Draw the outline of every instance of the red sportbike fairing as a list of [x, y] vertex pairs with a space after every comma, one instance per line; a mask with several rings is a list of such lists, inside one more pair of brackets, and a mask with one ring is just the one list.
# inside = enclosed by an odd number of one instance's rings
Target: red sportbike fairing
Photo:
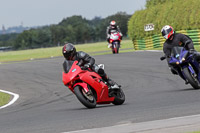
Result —
[[119, 32], [115, 31], [113, 32], [111, 32], [110, 38], [110, 42], [112, 45], [111, 49], [112, 47], [112, 50], [113, 54], [118, 53], [119, 53], [120, 44], [121, 40], [121, 36]]
[[63, 65], [64, 66], [63, 79], [62, 78], [64, 85], [65, 85], [74, 93], [82, 104], [88, 108], [95, 108], [96, 106], [96, 104], [107, 104], [112, 103], [116, 105], [120, 105], [124, 103], [125, 99], [125, 96], [121, 88], [115, 89], [110, 90], [106, 84], [98, 74], [89, 70], [82, 70], [80, 66], [78, 65], [78, 61], [65, 61]]

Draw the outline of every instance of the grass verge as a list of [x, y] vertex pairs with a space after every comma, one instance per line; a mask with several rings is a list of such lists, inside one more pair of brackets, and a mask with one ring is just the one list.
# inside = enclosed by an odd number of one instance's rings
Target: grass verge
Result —
[[10, 101], [11, 96], [10, 95], [6, 93], [0, 92], [0, 107], [6, 104]]
[[[4, 52], [0, 52], [0, 63], [12, 61], [19, 61], [35, 59], [46, 58], [61, 56], [62, 56], [62, 46], [60, 47], [46, 48], [34, 49], [15, 51]], [[101, 42], [97, 43], [83, 44], [75, 45], [77, 51], [83, 51], [91, 54], [92, 55], [96, 55], [108, 53], [107, 54], [111, 53], [111, 49], [108, 49], [107, 47], [107, 43], [105, 42]], [[133, 44], [132, 44], [131, 40], [123, 40], [121, 44], [121, 49], [124, 49], [133, 48]]]

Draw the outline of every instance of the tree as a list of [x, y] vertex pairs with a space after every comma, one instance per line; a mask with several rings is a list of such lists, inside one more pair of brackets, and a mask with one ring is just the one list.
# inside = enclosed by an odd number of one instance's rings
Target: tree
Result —
[[[59, 24], [55, 25], [45, 26], [34, 29], [27, 30], [22, 33], [17, 35], [15, 41], [14, 39], [14, 44], [11, 40], [9, 44], [12, 43], [15, 49], [21, 49], [34, 48], [45, 47], [56, 46], [59, 44], [57, 43], [62, 44], [66, 42], [70, 42], [76, 44], [92, 42], [106, 40], [106, 29], [109, 24], [111, 20], [115, 20], [120, 27], [120, 28], [122, 32], [126, 37], [127, 31], [127, 23], [129, 19], [131, 16], [127, 14], [124, 12], [120, 12], [118, 13], [103, 19], [100, 17], [96, 17], [92, 20], [88, 20], [80, 16], [75, 15], [75, 16], [68, 17], [62, 20]], [[3, 44], [0, 39], [0, 45], [2, 45]], [[10, 36], [8, 40], [12, 39], [11, 38]]]

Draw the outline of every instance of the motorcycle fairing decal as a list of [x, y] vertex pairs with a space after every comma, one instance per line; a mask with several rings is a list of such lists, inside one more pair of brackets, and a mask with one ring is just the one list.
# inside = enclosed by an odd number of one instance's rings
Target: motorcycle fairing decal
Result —
[[76, 71], [76, 68], [75, 68], [71, 71], [74, 72]]
[[181, 55], [177, 54], [176, 57], [177, 58]]

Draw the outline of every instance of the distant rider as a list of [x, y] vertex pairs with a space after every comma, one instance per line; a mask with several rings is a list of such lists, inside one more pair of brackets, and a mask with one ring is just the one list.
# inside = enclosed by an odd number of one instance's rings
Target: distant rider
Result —
[[85, 69], [89, 68], [100, 75], [104, 81], [106, 81], [111, 88], [119, 88], [119, 87], [114, 81], [109, 78], [108, 77], [104, 70], [97, 65], [95, 63], [95, 59], [86, 53], [82, 51], [80, 51], [76, 52], [76, 49], [73, 44], [69, 43], [68, 43], [64, 45], [62, 50], [63, 56], [64, 56], [66, 60], [70, 60], [74, 61], [76, 60], [78, 61], [80, 66]]
[[[195, 51], [193, 42], [192, 41], [188, 36], [180, 33], [175, 33], [174, 29], [169, 25], [165, 25], [161, 30], [162, 36], [167, 40], [164, 43], [163, 48], [163, 52], [164, 52], [167, 59], [168, 64], [170, 69], [173, 74], [179, 74], [176, 72], [180, 70], [178, 70], [173, 66], [169, 63], [172, 49], [174, 46], [185, 47], [185, 49], [189, 51], [190, 54], [195, 54], [193, 55], [197, 58], [195, 59], [199, 59], [200, 55]], [[182, 78], [184, 79], [183, 76]]]
[[122, 34], [120, 29], [118, 25], [117, 26], [115, 21], [111, 21], [109, 26], [107, 28], [106, 32], [107, 36], [108, 48], [112, 47], [111, 46], [110, 41], [110, 36], [112, 32], [118, 31], [121, 37], [121, 41], [122, 39], [123, 34]]

